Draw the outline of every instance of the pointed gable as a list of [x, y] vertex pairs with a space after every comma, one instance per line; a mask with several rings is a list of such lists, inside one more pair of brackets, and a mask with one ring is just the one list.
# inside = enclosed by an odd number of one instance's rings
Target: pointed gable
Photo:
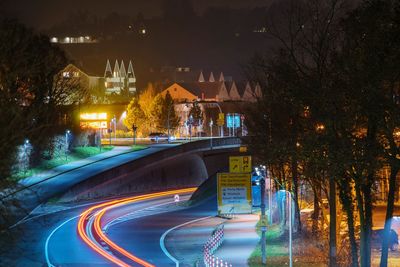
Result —
[[215, 78], [214, 77], [213, 72], [211, 72], [209, 78], [209, 82], [215, 82]]
[[130, 60], [129, 62], [127, 74], [128, 77], [131, 78], [135, 78], [135, 76], [132, 63]]
[[115, 62], [113, 74], [114, 77], [119, 77], [120, 74], [119, 67], [117, 59]]
[[203, 77], [203, 73], [201, 70], [198, 80], [198, 82], [205, 82], [204, 75]]
[[161, 92], [161, 94], [164, 98], [166, 96], [167, 92], [169, 92], [173, 100], [178, 101], [186, 100], [189, 101], [197, 100], [199, 96], [195, 95], [179, 84], [178, 83], [174, 83]]
[[223, 73], [224, 72], [221, 72], [219, 78], [218, 82], [219, 81], [220, 82], [224, 82], [225, 80]]
[[231, 100], [241, 100], [241, 97], [236, 86], [235, 82], [232, 82], [231, 85], [229, 93], [229, 96]]
[[242, 99], [245, 101], [250, 101], [252, 102], [256, 100], [255, 96], [250, 86], [249, 82], [247, 82], [245, 86], [244, 92], [242, 96]]
[[120, 70], [120, 77], [121, 77], [125, 78], [126, 76], [126, 72], [123, 60], [121, 61]]
[[221, 83], [218, 93], [217, 97], [217, 101], [221, 101], [230, 100], [230, 98], [228, 92], [226, 88], [225, 83]]
[[112, 77], [112, 71], [109, 60], [107, 58], [106, 69], [105, 67], [104, 77]]

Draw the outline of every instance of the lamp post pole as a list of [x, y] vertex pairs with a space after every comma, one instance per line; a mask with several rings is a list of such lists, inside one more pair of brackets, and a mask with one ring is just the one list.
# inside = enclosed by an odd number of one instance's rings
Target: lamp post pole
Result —
[[27, 138], [24, 143], [24, 148], [25, 162], [24, 171], [24, 175], [26, 174], [29, 164], [29, 160], [27, 150], [29, 144], [29, 140]]
[[67, 130], [65, 134], [65, 154], [66, 160], [67, 162], [68, 150], [68, 135], [70, 134], [70, 130]]
[[[262, 264], [266, 264], [266, 227], [267, 226], [263, 225], [261, 227], [261, 242], [262, 260]], [[264, 176], [261, 176], [260, 182], [261, 196], [261, 217], [262, 219], [265, 218], [265, 180]]]
[[210, 128], [210, 146], [212, 150], [213, 144], [213, 134], [212, 130], [213, 124], [213, 120], [211, 119], [209, 124]]
[[116, 140], [116, 118], [115, 114], [113, 119], [114, 129], [114, 140]]
[[288, 198], [289, 220], [289, 267], [291, 267], [293, 266], [292, 253], [292, 197], [290, 192], [288, 190], [288, 195], [287, 200]]

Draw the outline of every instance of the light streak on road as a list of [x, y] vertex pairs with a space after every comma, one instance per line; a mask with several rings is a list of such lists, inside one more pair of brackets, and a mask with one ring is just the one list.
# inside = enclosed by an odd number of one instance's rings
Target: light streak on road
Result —
[[[97, 237], [115, 251], [135, 262], [146, 267], [153, 267], [155, 266], [138, 257], [130, 253], [109, 239], [103, 232], [101, 225], [101, 220], [105, 213], [110, 210], [119, 207], [141, 201], [159, 198], [169, 196], [173, 196], [176, 194], [184, 194], [193, 193], [197, 188], [187, 188], [185, 189], [181, 189], [148, 194], [105, 202], [91, 207], [83, 212], [80, 216], [78, 224], [78, 234], [87, 245], [103, 257], [116, 264], [116, 265], [126, 267], [131, 266], [107, 251], [99, 244], [97, 240], [93, 240]], [[84, 227], [88, 225], [94, 224], [92, 227]], [[91, 232], [93, 227], [94, 234]]]

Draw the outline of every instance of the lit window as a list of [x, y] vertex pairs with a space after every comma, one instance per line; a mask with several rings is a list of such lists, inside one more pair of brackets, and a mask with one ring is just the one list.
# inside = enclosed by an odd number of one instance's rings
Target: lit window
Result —
[[70, 78], [70, 72], [64, 71], [63, 73], [63, 77], [66, 78]]

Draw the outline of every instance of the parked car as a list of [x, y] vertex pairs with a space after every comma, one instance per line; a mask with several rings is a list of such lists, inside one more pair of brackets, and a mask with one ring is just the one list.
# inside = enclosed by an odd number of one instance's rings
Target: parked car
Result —
[[151, 133], [150, 132], [149, 137], [152, 142], [157, 142], [155, 143], [162, 142], [168, 141], [168, 135], [164, 133], [158, 132], [153, 132], [155, 133]]

